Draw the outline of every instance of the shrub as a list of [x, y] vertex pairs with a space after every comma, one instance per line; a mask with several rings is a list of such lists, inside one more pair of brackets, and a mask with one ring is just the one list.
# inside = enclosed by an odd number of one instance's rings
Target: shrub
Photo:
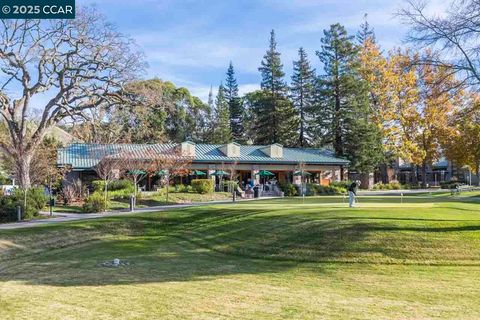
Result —
[[107, 200], [106, 202], [104, 197], [100, 192], [96, 192], [91, 195], [85, 199], [85, 202], [82, 208], [84, 212], [89, 213], [93, 213], [105, 211], [108, 207], [108, 202]]
[[453, 180], [449, 180], [451, 181], [445, 181], [440, 183], [441, 188], [446, 189], [456, 189], [456, 188], [461, 186], [465, 184], [463, 181]]
[[[128, 192], [134, 192], [134, 185], [132, 181], [128, 180], [122, 180], [124, 179], [120, 180], [116, 180], [110, 181], [108, 183], [108, 191], [117, 191], [121, 190], [124, 191], [128, 190]], [[96, 180], [92, 181], [93, 190], [96, 191], [103, 192], [105, 188], [105, 182], [102, 180]]]
[[31, 219], [37, 215], [43, 209], [47, 202], [47, 199], [43, 188], [32, 188], [27, 190], [27, 195], [26, 202], [27, 206], [25, 211], [24, 204], [24, 197], [25, 195], [24, 190], [16, 189], [11, 196], [0, 196], [0, 222], [9, 222], [17, 220], [17, 208], [18, 204], [22, 209], [22, 219]]
[[176, 184], [174, 187], [174, 192], [178, 192], [179, 193], [183, 192], [187, 192], [187, 186], [183, 184]]
[[[108, 183], [108, 197], [112, 199], [126, 199], [130, 197], [135, 191], [134, 185], [132, 181], [128, 180], [115, 180]], [[105, 182], [102, 180], [96, 180], [92, 182], [94, 192], [103, 194], [105, 187]]]
[[16, 200], [13, 196], [0, 196], [0, 222], [2, 223], [16, 221], [17, 217], [16, 208], [17, 204], [18, 204]]
[[346, 192], [346, 188], [345, 188], [341, 186], [332, 185], [326, 186], [318, 185], [317, 184], [316, 189], [317, 194], [326, 195], [341, 194]]
[[63, 187], [62, 190], [61, 194], [63, 199], [64, 205], [66, 206], [73, 202], [76, 198], [76, 192], [74, 187], [70, 185]]
[[193, 190], [198, 193], [201, 194], [213, 193], [214, 191], [214, 181], [211, 179], [193, 179], [191, 183]]
[[375, 184], [372, 189], [375, 190], [398, 190], [402, 189], [403, 186], [397, 181], [391, 181], [391, 182], [387, 184], [379, 183]]
[[280, 186], [281, 190], [285, 193], [283, 194], [288, 197], [295, 196], [298, 194], [296, 186], [292, 184], [286, 183], [280, 184]]
[[230, 192], [237, 189], [238, 185], [238, 182], [236, 181], [224, 181], [224, 188], [225, 188]]
[[348, 180], [346, 181], [337, 181], [331, 182], [329, 186], [331, 187], [335, 187], [344, 189], [345, 191], [345, 192], [352, 183], [352, 181]]

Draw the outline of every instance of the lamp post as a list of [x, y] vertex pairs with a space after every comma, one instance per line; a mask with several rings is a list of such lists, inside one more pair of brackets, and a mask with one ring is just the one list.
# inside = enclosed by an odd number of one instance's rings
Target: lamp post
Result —
[[49, 206], [50, 216], [53, 216], [53, 203], [52, 186], [52, 177], [49, 177]]

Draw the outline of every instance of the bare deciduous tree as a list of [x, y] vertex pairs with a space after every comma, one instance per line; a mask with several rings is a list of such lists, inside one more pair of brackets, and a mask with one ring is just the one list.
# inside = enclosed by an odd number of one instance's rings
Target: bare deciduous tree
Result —
[[480, 35], [480, 0], [453, 0], [444, 16], [428, 14], [428, 1], [420, 0], [408, 0], [406, 8], [400, 11], [399, 15], [411, 28], [407, 40], [422, 47], [427, 47], [432, 49], [437, 53], [424, 57], [423, 62], [429, 64], [453, 67], [453, 70], [461, 74], [464, 80], [463, 82], [475, 85], [480, 85], [480, 43], [479, 39]]
[[[92, 8], [86, 8], [77, 11], [77, 19], [71, 20], [0, 20], [0, 117], [7, 125], [9, 137], [0, 141], [0, 151], [14, 159], [16, 175], [22, 187], [27, 188], [31, 186], [30, 169], [35, 150], [42, 140], [47, 129], [67, 118], [77, 119], [84, 116], [85, 111], [119, 99], [121, 90], [123, 84], [134, 79], [137, 73], [143, 69], [141, 55], [133, 49], [132, 41], [121, 34]], [[40, 108], [40, 117], [33, 127], [29, 116], [34, 108]], [[45, 98], [49, 99], [43, 106], [33, 105]]]
[[103, 180], [104, 188], [104, 199], [106, 204], [108, 200], [108, 185], [111, 181], [119, 179], [125, 169], [125, 164], [126, 160], [123, 155], [124, 153], [122, 149], [118, 150], [110, 150], [104, 145], [95, 149], [95, 157], [100, 160], [94, 168], [93, 168], [97, 175]]
[[191, 165], [193, 157], [182, 153], [182, 151], [179, 145], [172, 146], [165, 146], [162, 151], [155, 148], [149, 148], [146, 153], [146, 157], [150, 162], [151, 170], [157, 173], [161, 171], [164, 173], [166, 182], [166, 201], [168, 204], [170, 181], [176, 177], [188, 175]]
[[123, 166], [128, 176], [134, 184], [134, 196], [136, 197], [138, 193], [138, 183], [144, 179], [149, 175], [148, 171], [150, 167], [149, 160], [145, 159], [144, 155], [139, 155], [138, 153], [130, 151], [126, 151], [121, 154], [121, 156], [124, 160]]

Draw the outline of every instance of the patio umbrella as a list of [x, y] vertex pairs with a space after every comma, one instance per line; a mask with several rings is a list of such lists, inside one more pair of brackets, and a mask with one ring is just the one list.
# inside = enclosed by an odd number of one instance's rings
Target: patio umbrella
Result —
[[260, 175], [260, 177], [276, 176], [275, 175], [275, 174], [267, 170], [262, 170], [260, 171], [259, 171], [258, 175]]
[[165, 176], [166, 175], [166, 171], [165, 170], [161, 170], [157, 172], [156, 171], [156, 175], [161, 176]]
[[206, 174], [206, 173], [201, 171], [195, 170], [191, 172], [190, 175], [195, 176], [205, 176]]
[[216, 171], [211, 175], [220, 176], [224, 176], [229, 175], [228, 173], [222, 170], [218, 170]]
[[258, 174], [259, 176], [264, 178], [264, 180], [262, 186], [262, 190], [265, 190], [266, 177], [276, 176], [275, 175], [275, 174], [267, 170], [260, 170]]
[[146, 171], [140, 170], [131, 170], [127, 172], [127, 174], [132, 175], [139, 175], [146, 174]]
[[[300, 171], [296, 171], [294, 174], [294, 176], [302, 176], [302, 172]], [[304, 171], [303, 174], [303, 176], [310, 176], [311, 174], [311, 173]]]

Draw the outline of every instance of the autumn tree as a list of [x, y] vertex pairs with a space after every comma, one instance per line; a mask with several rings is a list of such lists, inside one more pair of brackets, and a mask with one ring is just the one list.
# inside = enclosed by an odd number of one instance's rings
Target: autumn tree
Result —
[[445, 135], [442, 143], [442, 147], [448, 159], [455, 162], [458, 166], [468, 166], [477, 175], [477, 184], [480, 184], [480, 144], [477, 142], [480, 141], [480, 101], [477, 95], [474, 95], [471, 99], [467, 99], [469, 104], [466, 108], [456, 110], [456, 114], [451, 119], [451, 126], [449, 126], [449, 134]]
[[[132, 42], [104, 20], [94, 9], [77, 10], [76, 20], [16, 20], [2, 19], [0, 27], [0, 60], [2, 76], [0, 95], [0, 116], [8, 126], [9, 140], [0, 142], [0, 150], [14, 160], [16, 177], [23, 188], [29, 188], [33, 183], [30, 175], [32, 160], [36, 150], [42, 141], [47, 129], [67, 118], [74, 118], [82, 116], [83, 112], [119, 98], [118, 93], [123, 84], [134, 78], [137, 73], [144, 66], [140, 62], [140, 55], [132, 50]], [[43, 105], [36, 104], [41, 114], [34, 126], [30, 126], [32, 120], [30, 116], [35, 98], [41, 95], [51, 98]], [[18, 92], [20, 87], [20, 96], [14, 96], [10, 92]]]
[[442, 154], [442, 148], [441, 141], [449, 132], [450, 119], [454, 113], [456, 108], [462, 104], [463, 98], [463, 91], [459, 89], [458, 83], [450, 67], [414, 63], [418, 56], [414, 53], [397, 51], [391, 58], [395, 79], [392, 93], [392, 100], [395, 104], [394, 109], [394, 119], [396, 128], [395, 135], [398, 154], [405, 160], [413, 164], [421, 166], [422, 176], [422, 184], [426, 185], [427, 179], [425, 169], [439, 159]]

